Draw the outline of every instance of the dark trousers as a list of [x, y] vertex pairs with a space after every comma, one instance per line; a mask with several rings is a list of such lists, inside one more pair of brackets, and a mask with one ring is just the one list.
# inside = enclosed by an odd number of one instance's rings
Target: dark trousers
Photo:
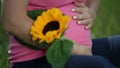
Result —
[[118, 36], [113, 36], [105, 38], [93, 39], [92, 42], [93, 40], [93, 45], [92, 50], [94, 55], [97, 55], [102, 56], [107, 59], [118, 68], [120, 68], [120, 35], [116, 35]]
[[[65, 64], [65, 68], [117, 68], [115, 67], [110, 63], [108, 63], [110, 62], [102, 57], [98, 56], [84, 56], [80, 55], [82, 56], [78, 55], [73, 55], [75, 56], [71, 56], [67, 63]], [[45, 57], [41, 58], [40, 58], [33, 60], [24, 62], [16, 63], [15, 62], [15, 66], [12, 68], [51, 68], [50, 64], [48, 63]]]

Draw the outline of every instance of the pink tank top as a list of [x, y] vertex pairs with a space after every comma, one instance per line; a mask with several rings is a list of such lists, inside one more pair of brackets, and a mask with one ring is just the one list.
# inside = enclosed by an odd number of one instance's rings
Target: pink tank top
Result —
[[[45, 56], [45, 51], [39, 50], [33, 50], [26, 47], [20, 44], [15, 40], [13, 36], [10, 36], [10, 48], [9, 52], [10, 56], [10, 62], [12, 63], [17, 62], [21, 62], [34, 59]], [[74, 0], [30, 0], [28, 8], [28, 10], [44, 9], [46, 9], [54, 7], [58, 7], [63, 13], [72, 17], [72, 16], [77, 14], [78, 13], [71, 12], [71, 9], [75, 7], [74, 3], [73, 5]], [[71, 20], [68, 25], [69, 25], [69, 28], [66, 30], [65, 35], [66, 36], [72, 40], [80, 44], [87, 45], [91, 47], [92, 43], [91, 44], [90, 30], [85, 30], [84, 27], [86, 25], [80, 25], [76, 24], [76, 20]], [[80, 0], [78, 1], [84, 2], [87, 0]]]

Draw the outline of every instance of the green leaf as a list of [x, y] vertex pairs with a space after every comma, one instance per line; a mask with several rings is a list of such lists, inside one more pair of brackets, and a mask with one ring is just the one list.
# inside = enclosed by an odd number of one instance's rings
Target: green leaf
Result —
[[61, 40], [55, 40], [54, 43], [50, 46], [52, 47], [49, 47], [46, 53], [46, 56], [49, 63], [51, 64], [52, 68], [64, 68], [64, 66], [67, 61], [71, 55], [72, 50], [73, 46], [73, 42], [67, 39], [63, 39]]

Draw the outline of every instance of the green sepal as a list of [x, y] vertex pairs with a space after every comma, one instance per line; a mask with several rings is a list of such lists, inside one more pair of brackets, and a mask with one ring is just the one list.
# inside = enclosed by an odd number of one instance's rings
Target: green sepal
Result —
[[72, 50], [73, 46], [73, 42], [67, 39], [58, 39], [60, 40], [55, 40], [51, 46], [51, 47], [48, 48], [46, 54], [47, 59], [50, 64], [51, 64], [52, 68], [64, 68], [64, 66], [67, 61], [71, 55]]
[[28, 11], [27, 14], [28, 16], [34, 20], [36, 20], [37, 17], [41, 15], [44, 11], [47, 11], [45, 10], [30, 10], [32, 11]]
[[41, 42], [40, 44], [37, 40], [36, 42], [36, 47], [40, 48], [42, 50], [47, 50], [51, 45], [51, 43]]

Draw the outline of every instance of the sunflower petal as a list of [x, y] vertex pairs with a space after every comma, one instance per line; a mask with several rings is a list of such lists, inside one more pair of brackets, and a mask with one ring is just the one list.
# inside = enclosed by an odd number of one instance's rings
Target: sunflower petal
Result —
[[[55, 8], [51, 8], [53, 9], [50, 9], [44, 12], [40, 15], [38, 16], [30, 30], [30, 35], [32, 36], [32, 40], [39, 40], [39, 43], [42, 43], [40, 42], [46, 41], [47, 43], [51, 43], [52, 42], [56, 39], [59, 39], [63, 33], [66, 28], [67, 24], [70, 19], [68, 16], [62, 14], [62, 13], [59, 9]], [[52, 22], [53, 21], [57, 21], [59, 24], [59, 28], [54, 30], [48, 30], [47, 31], [45, 27], [49, 22], [49, 25], [51, 21]], [[46, 30], [45, 34], [43, 31], [43, 30]], [[52, 26], [54, 27], [53, 24]]]

